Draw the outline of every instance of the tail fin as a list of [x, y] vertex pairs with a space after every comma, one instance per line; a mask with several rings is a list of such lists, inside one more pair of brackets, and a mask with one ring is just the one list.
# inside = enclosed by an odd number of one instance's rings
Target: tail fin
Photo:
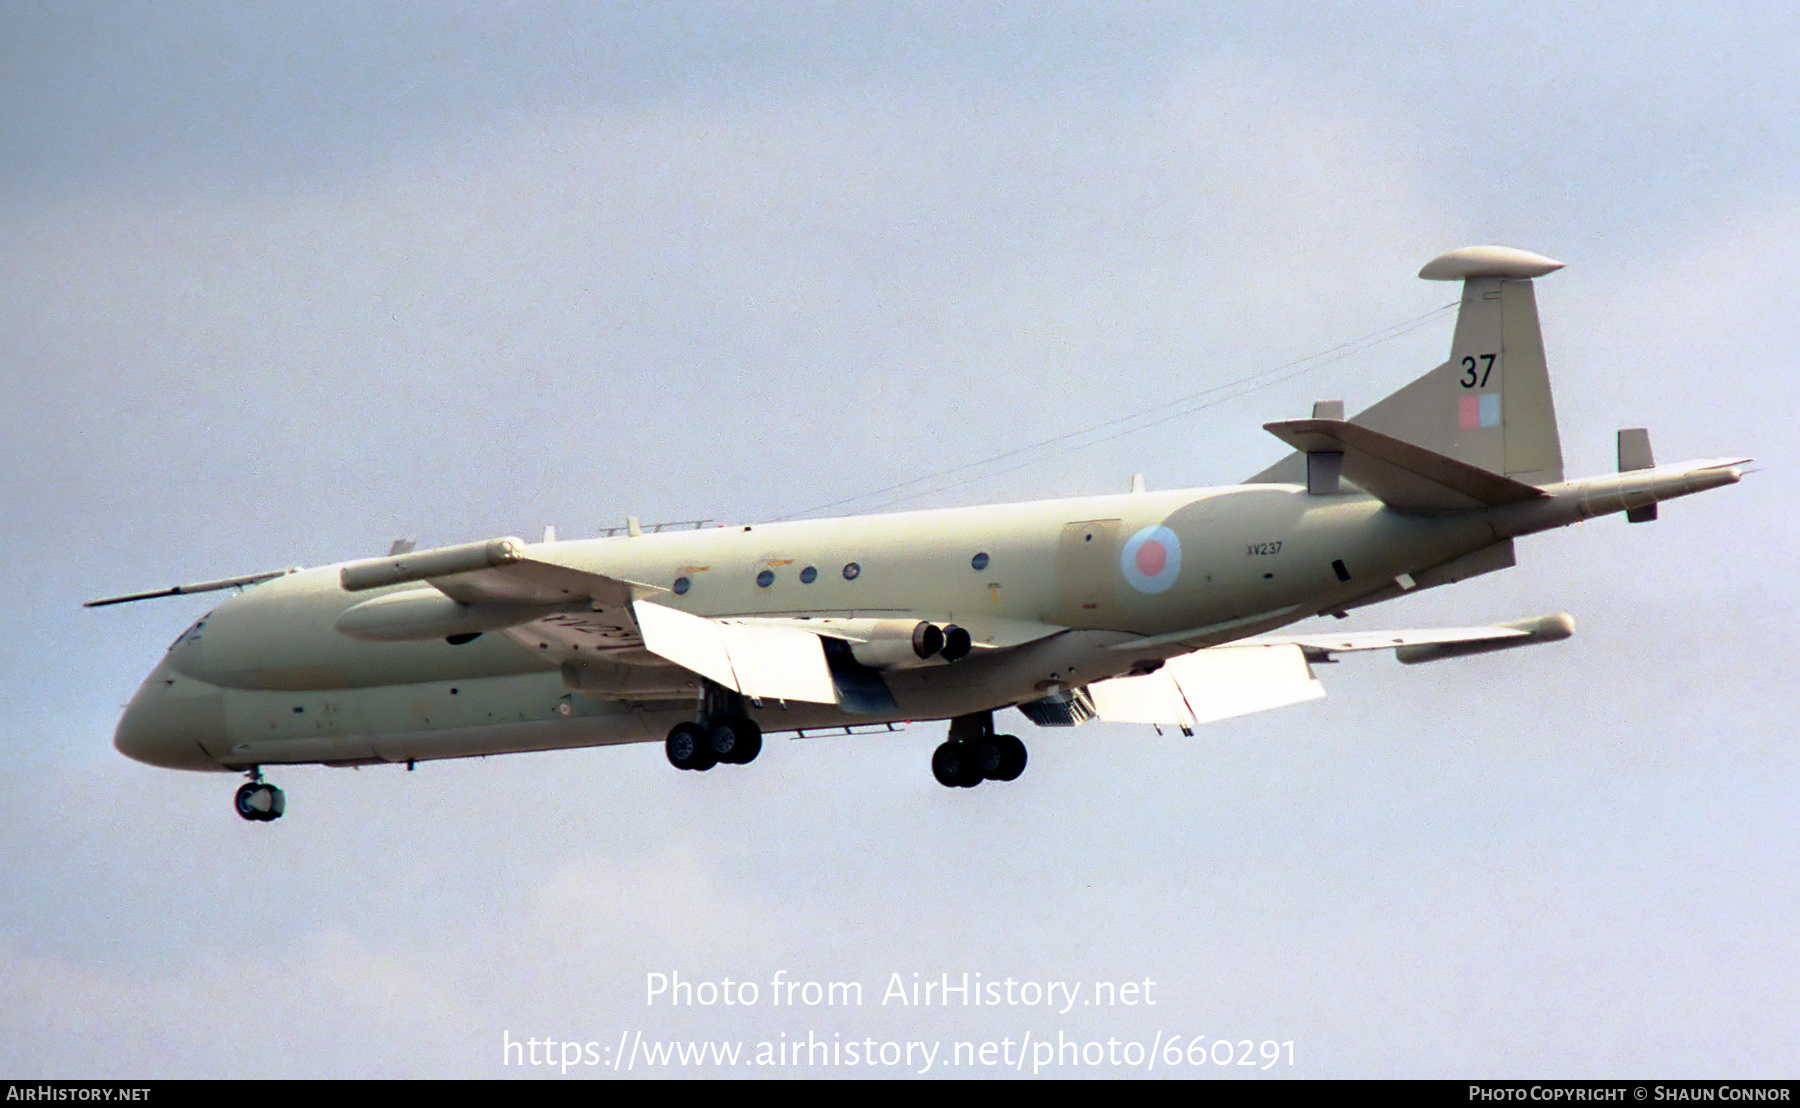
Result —
[[[1440, 255], [1421, 269], [1419, 277], [1430, 280], [1463, 280], [1463, 293], [1449, 360], [1353, 418], [1350, 422], [1489, 472], [1534, 485], [1552, 484], [1563, 479], [1561, 450], [1532, 280], [1561, 268], [1563, 263], [1532, 253], [1504, 247], [1476, 245]], [[1295, 454], [1250, 479], [1248, 483], [1305, 482], [1304, 458]]]

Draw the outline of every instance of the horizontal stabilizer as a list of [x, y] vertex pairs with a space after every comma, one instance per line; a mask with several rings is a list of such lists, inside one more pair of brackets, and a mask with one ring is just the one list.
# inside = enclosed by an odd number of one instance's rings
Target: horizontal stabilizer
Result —
[[641, 600], [630, 605], [645, 647], [650, 652], [752, 698], [836, 704], [837, 691], [818, 635], [786, 626], [710, 619]]
[[1086, 687], [1099, 717], [1104, 721], [1161, 724], [1185, 728], [1323, 697], [1326, 691], [1314, 677], [1300, 646], [1289, 644], [1218, 646], [1172, 658], [1151, 675], [1107, 679]]
[[1437, 514], [1499, 506], [1545, 497], [1541, 489], [1342, 420], [1310, 419], [1268, 423], [1264, 429], [1305, 454], [1341, 454], [1342, 475], [1397, 511], [1415, 514]]

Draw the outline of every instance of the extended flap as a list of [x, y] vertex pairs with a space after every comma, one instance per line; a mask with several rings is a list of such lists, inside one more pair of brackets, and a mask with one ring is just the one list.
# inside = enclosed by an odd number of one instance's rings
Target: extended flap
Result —
[[1156, 672], [1145, 676], [1112, 678], [1086, 687], [1100, 718], [1106, 721], [1163, 724], [1185, 728], [1323, 697], [1326, 691], [1314, 677], [1299, 645], [1217, 646], [1170, 659]]
[[646, 650], [750, 697], [832, 704], [837, 702], [837, 693], [818, 635], [788, 626], [710, 619], [642, 600], [630, 605]]

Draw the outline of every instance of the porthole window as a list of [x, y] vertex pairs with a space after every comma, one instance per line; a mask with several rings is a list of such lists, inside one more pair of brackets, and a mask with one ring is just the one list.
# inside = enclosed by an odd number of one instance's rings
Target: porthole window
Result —
[[685, 595], [691, 587], [691, 579], [685, 576], [680, 576], [673, 581], [672, 591], [677, 595]]
[[979, 552], [972, 557], [971, 562], [972, 568], [976, 571], [983, 571], [988, 565], [990, 560], [989, 555], [985, 552]]
[[799, 577], [800, 581], [804, 584], [811, 584], [816, 580], [818, 573], [816, 567], [811, 566], [807, 566], [800, 572]]
[[854, 562], [850, 562], [845, 565], [842, 571], [842, 575], [845, 580], [854, 580], [860, 575], [860, 567], [858, 563]]
[[772, 570], [765, 569], [757, 575], [756, 582], [759, 588], [767, 588], [771, 586], [775, 579], [775, 575]]

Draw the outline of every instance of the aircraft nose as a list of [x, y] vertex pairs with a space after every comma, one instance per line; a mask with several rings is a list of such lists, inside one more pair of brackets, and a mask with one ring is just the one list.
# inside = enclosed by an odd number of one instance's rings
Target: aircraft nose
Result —
[[220, 749], [224, 738], [223, 694], [207, 685], [177, 677], [160, 666], [143, 684], [126, 709], [115, 731], [114, 746], [119, 752], [135, 760], [160, 767], [193, 770], [224, 770], [205, 750], [203, 744]]

